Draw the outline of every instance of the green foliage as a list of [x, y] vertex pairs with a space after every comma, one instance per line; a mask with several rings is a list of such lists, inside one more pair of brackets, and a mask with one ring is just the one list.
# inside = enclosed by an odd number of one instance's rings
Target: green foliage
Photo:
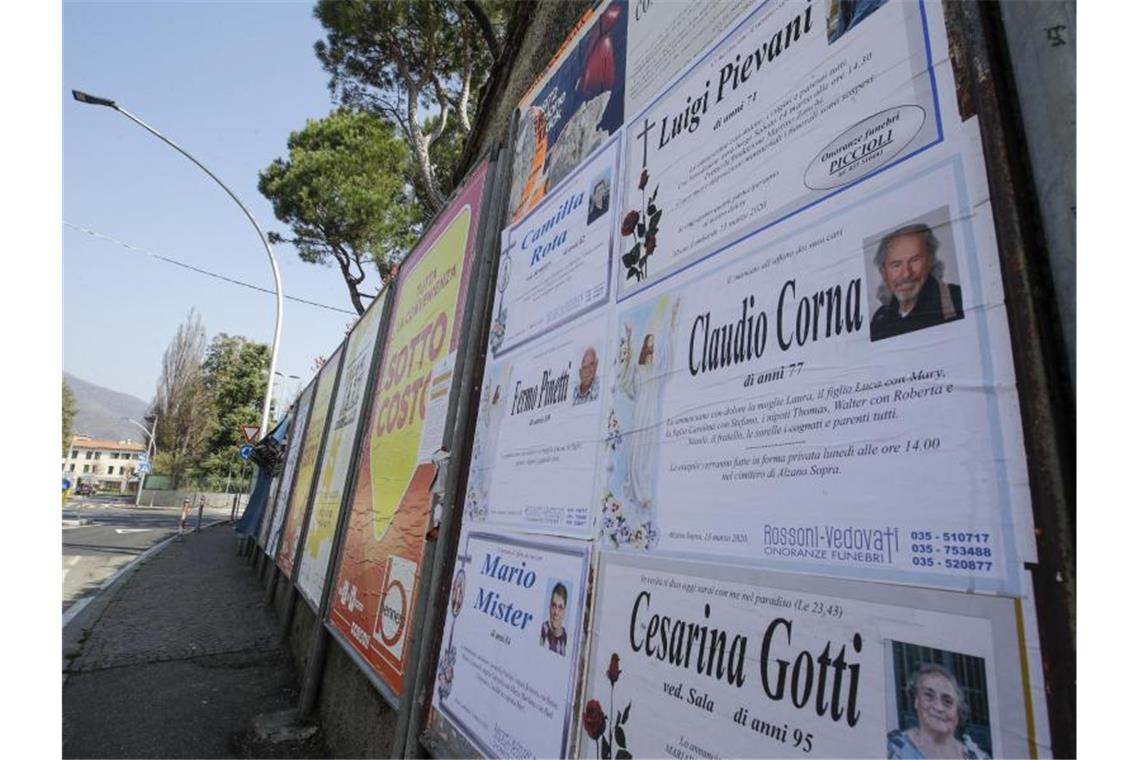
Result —
[[242, 425], [259, 423], [267, 383], [270, 349], [267, 344], [252, 341], [240, 336], [231, 336], [223, 333], [214, 337], [208, 348], [202, 365], [204, 385], [210, 402], [210, 410], [204, 456], [197, 462], [192, 472], [196, 477], [210, 476], [223, 478], [235, 463], [238, 448], [245, 442], [240, 429]]
[[62, 451], [65, 456], [70, 445], [73, 431], [74, 420], [77, 413], [77, 403], [74, 395], [66, 381], [62, 381]]
[[[346, 283], [352, 304], [359, 315], [366, 307], [360, 288], [373, 268], [385, 282], [393, 265], [400, 262], [418, 235], [423, 215], [405, 178], [409, 173], [407, 148], [396, 135], [392, 126], [365, 112], [342, 108], [321, 120], [310, 120], [302, 130], [292, 133], [288, 140], [288, 159], [276, 158], [259, 176], [259, 189], [272, 203], [276, 217], [292, 229], [292, 242], [303, 261], [311, 263], [336, 263]], [[285, 239], [271, 232], [274, 242]]]
[[158, 416], [155, 432], [155, 474], [166, 474], [172, 478], [176, 487], [202, 456], [206, 440], [209, 417], [209, 398], [205, 387], [202, 366], [206, 342], [205, 329], [199, 316], [192, 309], [164, 352], [160, 377], [151, 413]]
[[458, 3], [451, 0], [318, 0], [314, 13], [327, 32], [327, 39], [315, 44], [316, 55], [331, 76], [329, 87], [344, 104], [365, 109], [396, 125], [408, 143], [412, 159], [410, 180], [429, 218], [439, 211], [451, 189], [453, 171], [474, 118], [474, 101], [489, 72], [510, 5], [503, 1]]

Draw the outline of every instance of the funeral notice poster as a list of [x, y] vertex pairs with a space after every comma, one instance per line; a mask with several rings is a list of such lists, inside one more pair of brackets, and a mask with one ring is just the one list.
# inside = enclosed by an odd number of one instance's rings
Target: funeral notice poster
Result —
[[298, 587], [312, 605], [318, 606], [327, 575], [334, 540], [360, 418], [365, 412], [365, 395], [384, 311], [385, 293], [380, 293], [354, 327], [347, 340], [344, 361], [332, 409], [332, 417], [322, 458], [305, 540], [305, 555], [298, 572]]
[[629, 6], [625, 113], [629, 116], [635, 114], [710, 43], [736, 22], [754, 0], [717, 0], [713, 2], [678, 2], [674, 0], [634, 0]]
[[[620, 256], [619, 299], [716, 252], [735, 241], [776, 224], [879, 173], [901, 165], [943, 140], [929, 19], [925, 2], [867, 2], [858, 25], [834, 29], [828, 18], [838, 4], [823, 0], [772, 0], [759, 5], [638, 114], [629, 114], [622, 167]], [[942, 76], [949, 80], [949, 66], [943, 66]]]
[[[600, 494], [603, 539], [614, 548], [714, 556], [769, 567], [920, 585], [1016, 593], [1020, 577], [1017, 538], [1029, 501], [1008, 331], [989, 216], [973, 208], [967, 169], [957, 154], [851, 198], [846, 206], [817, 209], [778, 236], [749, 242], [622, 303], [612, 330], [606, 418], [606, 479]], [[910, 302], [910, 313], [900, 317], [899, 304]]]
[[573, 733], [572, 708], [581, 652], [581, 633], [590, 551], [589, 543], [530, 539], [478, 532], [466, 532], [461, 536], [446, 618], [433, 699], [433, 704], [487, 757], [566, 757]]
[[590, 160], [584, 163], [522, 221], [503, 232], [490, 346], [493, 356], [499, 356], [607, 302], [609, 294], [611, 245], [614, 233], [611, 191], [617, 172], [619, 142], [616, 136]]
[[287, 577], [293, 578], [301, 534], [304, 527], [310, 501], [309, 497], [318, 462], [318, 457], [324, 437], [326, 420], [330, 412], [333, 392], [336, 386], [343, 344], [325, 363], [318, 374], [313, 404], [303, 442], [296, 477], [290, 499], [277, 559], [278, 566]]
[[266, 548], [268, 556], [276, 557], [280, 542], [281, 534], [292, 491], [293, 481], [302, 448], [315, 386], [311, 382], [299, 398], [294, 407], [295, 416], [291, 424], [286, 457], [280, 478], [281, 485], [278, 490]]
[[915, 757], [1031, 757], [1050, 750], [1037, 745], [1037, 731], [1027, 699], [1029, 684], [1022, 666], [1026, 659], [1020, 602], [1014, 599], [770, 573], [734, 567], [608, 553], [602, 556], [591, 622], [591, 644], [579, 731], [578, 756], [688, 758], [727, 757]]
[[486, 523], [517, 530], [590, 538], [594, 532], [593, 492], [600, 445], [597, 434], [604, 404], [604, 389], [610, 381], [608, 315], [601, 311], [489, 363], [484, 373], [467, 487], [464, 517], [466, 524]]
[[453, 374], [445, 358], [458, 348], [470, 280], [487, 167], [485, 162], [472, 175], [401, 266], [385, 343], [376, 378], [368, 425], [357, 460], [357, 475], [328, 620], [342, 642], [366, 660], [395, 696], [401, 693], [415, 598], [431, 504], [430, 489], [436, 475], [436, 464], [420, 452], [439, 450], [445, 441], [423, 442], [424, 429], [439, 431], [437, 426], [424, 427], [431, 396], [447, 396], [450, 387], [432, 381], [436, 369]]
[[520, 220], [592, 153], [621, 128], [625, 118], [624, 100], [626, 28], [629, 9], [625, 0], [615, 0], [601, 5], [583, 16], [538, 80], [524, 96], [517, 109], [518, 126], [512, 152], [509, 210], [510, 221]]

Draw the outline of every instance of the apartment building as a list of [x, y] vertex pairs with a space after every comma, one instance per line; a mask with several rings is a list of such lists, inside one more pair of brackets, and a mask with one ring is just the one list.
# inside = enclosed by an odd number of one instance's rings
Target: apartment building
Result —
[[62, 473], [75, 484], [82, 482], [92, 483], [99, 492], [121, 493], [134, 492], [137, 486], [138, 455], [145, 450], [144, 444], [129, 440], [121, 441], [102, 440], [82, 435], [74, 435], [68, 451], [63, 458]]

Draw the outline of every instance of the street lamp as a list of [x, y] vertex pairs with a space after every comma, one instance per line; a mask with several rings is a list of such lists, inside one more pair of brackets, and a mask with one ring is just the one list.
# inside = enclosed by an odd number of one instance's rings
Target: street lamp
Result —
[[292, 398], [289, 399], [285, 405], [287, 407], [291, 405], [296, 399], [299, 394], [300, 389], [300, 385], [302, 378], [296, 375], [288, 375], [280, 372], [276, 372], [275, 375], [283, 379], [291, 379], [296, 381]]
[[215, 175], [187, 151], [110, 99], [92, 95], [76, 90], [72, 90], [74, 99], [85, 104], [109, 107], [125, 116], [176, 150], [194, 163], [221, 187], [240, 208], [256, 230], [264, 246], [270, 260], [276, 288], [276, 319], [269, 371], [260, 427], [260, 433], [265, 434], [268, 429], [272, 392], [280, 337], [283, 312], [283, 296], [279, 269], [274, 253], [266, 236], [250, 212], [237, 196]]
[[[148, 432], [142, 424], [131, 418], [126, 417], [120, 418], [139, 427], [148, 437], [147, 449], [146, 450], [148, 463], [153, 462], [153, 451], [155, 447], [155, 431], [157, 426], [158, 414], [154, 414], [151, 428]], [[140, 505], [142, 488], [144, 481], [143, 473], [140, 472], [138, 487], [136, 493], [136, 507]]]

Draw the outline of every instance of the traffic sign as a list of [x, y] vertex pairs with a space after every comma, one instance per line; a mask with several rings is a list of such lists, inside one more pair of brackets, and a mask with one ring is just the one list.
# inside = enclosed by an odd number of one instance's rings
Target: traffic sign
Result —
[[241, 425], [241, 431], [246, 441], [250, 442], [254, 441], [258, 434], [260, 429], [259, 425]]
[[137, 460], [140, 462], [148, 462], [148, 456], [146, 452], [140, 452], [137, 456]]
[[62, 491], [67, 491], [71, 489], [72, 483], [67, 477], [62, 479]]
[[248, 443], [243, 445], [239, 449], [239, 456], [243, 459], [247, 460], [251, 457], [253, 450], [253, 446]]
[[152, 467], [150, 463], [146, 461], [142, 461], [139, 465], [137, 469], [138, 472], [143, 475], [150, 474], [152, 470]]

